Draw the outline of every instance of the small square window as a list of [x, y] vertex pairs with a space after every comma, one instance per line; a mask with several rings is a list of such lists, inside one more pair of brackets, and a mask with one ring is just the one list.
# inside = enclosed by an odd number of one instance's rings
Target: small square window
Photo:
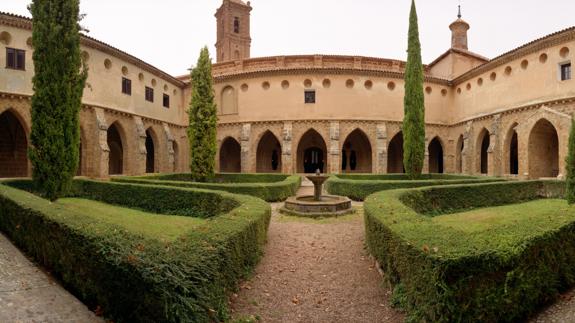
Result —
[[154, 90], [152, 88], [148, 87], [146, 87], [145, 90], [145, 97], [146, 101], [153, 102], [154, 102]]
[[315, 90], [309, 90], [305, 91], [305, 97], [304, 97], [306, 105], [307, 104], [315, 104], [316, 102], [316, 94]]
[[571, 63], [567, 63], [560, 65], [561, 80], [563, 81], [572, 79], [571, 78]]
[[122, 93], [124, 94], [131, 95], [131, 80], [130, 80], [126, 78], [122, 78]]
[[25, 70], [25, 51], [12, 48], [6, 48], [6, 68], [10, 69]]
[[170, 96], [166, 94], [163, 94], [163, 107], [168, 108], [170, 107]]

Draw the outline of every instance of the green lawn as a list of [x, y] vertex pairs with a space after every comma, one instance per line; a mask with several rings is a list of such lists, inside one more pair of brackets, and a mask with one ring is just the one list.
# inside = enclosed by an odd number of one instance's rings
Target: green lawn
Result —
[[449, 227], [467, 233], [472, 233], [488, 231], [498, 227], [513, 227], [520, 226], [525, 229], [537, 230], [539, 228], [545, 231], [561, 226], [575, 219], [575, 209], [568, 206], [565, 200], [553, 199], [542, 199], [534, 201], [497, 207], [483, 208], [461, 213], [438, 216], [433, 218], [433, 222], [442, 226]]
[[59, 206], [82, 215], [83, 216], [89, 216], [101, 221], [111, 224], [120, 226], [129, 231], [163, 241], [173, 241], [184, 233], [205, 224], [208, 220], [190, 217], [155, 214], [127, 208], [115, 206], [87, 199], [75, 198], [63, 198], [54, 203]]

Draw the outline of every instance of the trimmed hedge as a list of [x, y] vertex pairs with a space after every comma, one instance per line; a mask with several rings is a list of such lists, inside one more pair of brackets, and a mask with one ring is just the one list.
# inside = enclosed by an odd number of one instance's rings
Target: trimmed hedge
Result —
[[79, 214], [18, 188], [29, 189], [31, 182], [23, 181], [6, 182], [0, 185], [0, 230], [5, 233], [20, 247], [59, 278], [69, 290], [92, 308], [100, 305], [106, 316], [118, 322], [207, 322], [227, 320], [227, 299], [229, 292], [235, 289], [237, 282], [251, 272], [261, 256], [270, 219], [270, 207], [259, 199], [222, 192], [180, 188], [75, 180], [73, 196], [165, 214], [178, 214], [208, 218], [206, 224], [183, 234], [173, 242], [162, 242], [148, 236], [137, 235], [121, 227]]
[[[489, 206], [498, 206], [529, 201], [537, 199], [563, 197], [565, 183], [556, 181], [531, 181], [433, 187], [405, 190], [384, 191], [370, 196], [365, 203], [366, 240], [370, 252], [379, 262], [386, 274], [386, 278], [394, 289], [393, 299], [408, 311], [408, 321], [441, 322], [512, 322], [522, 320], [531, 314], [541, 305], [553, 300], [559, 292], [575, 284], [575, 209], [555, 210], [558, 218], [546, 217], [530, 226], [510, 224], [494, 226], [484, 231], [466, 231], [450, 226], [440, 225], [433, 220], [434, 216]], [[549, 227], [540, 227], [547, 222]], [[466, 227], [474, 223], [465, 223]]]
[[411, 188], [432, 186], [461, 184], [486, 183], [504, 181], [503, 179], [486, 177], [477, 177], [460, 175], [438, 174], [424, 174], [417, 180], [410, 180], [406, 174], [360, 175], [334, 175], [326, 182], [325, 186], [328, 193], [333, 195], [346, 196], [355, 201], [362, 201], [371, 194], [382, 191], [389, 190]]
[[301, 177], [297, 175], [292, 176], [276, 174], [227, 174], [218, 174], [212, 183], [204, 183], [192, 182], [190, 174], [165, 174], [148, 176], [132, 177], [115, 177], [111, 179], [115, 182], [134, 183], [182, 187], [189, 188], [196, 188], [225, 191], [230, 193], [248, 195], [257, 197], [269, 202], [274, 202], [283, 201], [288, 198], [295, 195], [301, 184]]

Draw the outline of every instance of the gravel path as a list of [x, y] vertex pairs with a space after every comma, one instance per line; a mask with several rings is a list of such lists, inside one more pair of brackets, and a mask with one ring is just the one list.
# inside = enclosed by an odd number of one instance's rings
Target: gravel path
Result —
[[[403, 315], [392, 308], [389, 303], [390, 290], [381, 287], [382, 280], [364, 248], [364, 229], [361, 211], [356, 214], [340, 218], [318, 221], [281, 216], [277, 211], [281, 204], [273, 204], [273, 214], [265, 250], [265, 256], [257, 267], [253, 278], [242, 285], [238, 294], [232, 296], [232, 310], [235, 319], [255, 317], [265, 322], [403, 322]], [[297, 195], [310, 194], [311, 187], [305, 186]]]

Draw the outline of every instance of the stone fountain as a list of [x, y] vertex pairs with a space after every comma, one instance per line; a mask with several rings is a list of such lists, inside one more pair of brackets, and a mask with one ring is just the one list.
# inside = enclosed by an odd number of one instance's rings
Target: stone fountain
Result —
[[314, 196], [309, 195], [292, 197], [287, 199], [280, 211], [285, 214], [304, 217], [318, 218], [323, 217], [333, 217], [353, 213], [351, 201], [349, 198], [340, 196], [322, 195], [323, 184], [330, 177], [327, 175], [322, 175], [318, 169], [314, 175], [305, 176], [314, 184]]

